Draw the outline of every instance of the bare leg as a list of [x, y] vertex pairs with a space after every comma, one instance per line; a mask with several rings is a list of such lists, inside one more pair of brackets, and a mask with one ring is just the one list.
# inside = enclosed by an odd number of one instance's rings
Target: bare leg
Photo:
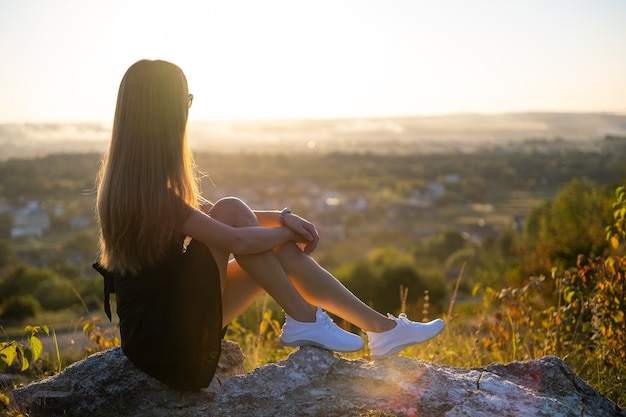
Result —
[[223, 315], [223, 325], [225, 326], [232, 320], [240, 315], [258, 298], [264, 293], [263, 288], [246, 272], [241, 267], [234, 259], [228, 264], [226, 285], [222, 295]]
[[[399, 320], [391, 320], [369, 307], [355, 296], [328, 272], [310, 257], [302, 252], [296, 244], [288, 243], [274, 250], [282, 272], [288, 274], [299, 295], [312, 304], [320, 305], [359, 327], [368, 333], [369, 347], [373, 359], [381, 359], [397, 353], [408, 346], [423, 342], [434, 337], [442, 331], [445, 325], [440, 319], [427, 323], [412, 322], [401, 316]], [[241, 312], [261, 293], [253, 283], [250, 274], [238, 266], [236, 262], [232, 262], [229, 267], [229, 275], [224, 298], [228, 305], [225, 309], [225, 323]], [[351, 351], [362, 348], [362, 341], [359, 337], [360, 345], [338, 344], [333, 350]], [[287, 346], [299, 346], [301, 341], [295, 340], [293, 345], [288, 344], [292, 341], [286, 339]], [[397, 327], [398, 331], [392, 330]], [[286, 326], [291, 322], [287, 321]]]
[[304, 253], [294, 244], [289, 243], [280, 247], [276, 252], [282, 266], [291, 279], [295, 286], [305, 299], [311, 304], [318, 305], [366, 331], [381, 332], [389, 330], [395, 327], [395, 322], [371, 308], [352, 293], [332, 275], [318, 264], [314, 259]]
[[[272, 251], [250, 255], [235, 255], [238, 264], [245, 271], [284, 309], [286, 313], [297, 321], [306, 322], [316, 322], [315, 312], [290, 281], [277, 257]], [[231, 316], [232, 312], [242, 311], [253, 300], [251, 292], [245, 292], [237, 297], [237, 287], [249, 291], [253, 288], [255, 295], [257, 290], [244, 281], [240, 272], [234, 270], [236, 280], [229, 285], [235, 286], [234, 291], [225, 292], [229, 284], [228, 274], [225, 270], [224, 257], [229, 255], [215, 248], [211, 248], [212, 252], [224, 267], [220, 271], [222, 282], [222, 290], [225, 296], [225, 303], [227, 303], [223, 308], [227, 316]], [[258, 226], [258, 221], [255, 215], [241, 200], [234, 198], [226, 198], [218, 201], [211, 210], [210, 215], [217, 220], [235, 227]]]
[[[394, 322], [371, 308], [360, 300], [327, 271], [320, 266], [315, 260], [302, 252], [296, 245], [287, 244], [276, 250], [278, 258], [294, 285], [307, 302], [314, 305], [320, 305], [325, 309], [356, 325], [365, 331], [381, 332], [389, 330], [395, 326]], [[224, 310], [224, 323], [226, 324], [240, 314], [257, 298], [262, 294], [262, 288], [238, 265], [236, 261], [232, 261], [228, 267], [228, 278], [223, 296]]]

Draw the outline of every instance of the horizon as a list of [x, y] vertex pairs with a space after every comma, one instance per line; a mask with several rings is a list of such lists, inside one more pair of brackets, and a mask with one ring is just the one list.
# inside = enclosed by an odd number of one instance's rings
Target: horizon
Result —
[[0, 54], [5, 58], [0, 73], [0, 123], [106, 122], [112, 119], [119, 81], [130, 64], [142, 58], [166, 59], [181, 66], [195, 97], [189, 120], [249, 121], [357, 118], [424, 117], [458, 114], [558, 113], [626, 113], [626, 55], [626, 26], [620, 23], [626, 13], [626, 2], [611, 0], [593, 3], [583, 0], [528, 1], [511, 5], [491, 0], [433, 2], [404, 0], [383, 4], [373, 1], [361, 1], [297, 3], [281, 0], [262, 5], [250, 0], [196, 2], [184, 0], [175, 4], [163, 0], [126, 3], [121, 0], [92, 4], [71, 0], [58, 4], [40, 0], [0, 3]]
[[[626, 137], [626, 114], [604, 113], [556, 113], [457, 114], [432, 116], [410, 116], [362, 118], [254, 120], [189, 120], [187, 131], [191, 147], [197, 151], [212, 151], [225, 152], [243, 150], [298, 152], [324, 152], [330, 149], [350, 149], [358, 151], [375, 148], [379, 151], [392, 151], [397, 146], [415, 149], [440, 149], [461, 146], [477, 149], [485, 145], [502, 145], [526, 142], [567, 142], [575, 147], [590, 146], [607, 137]], [[110, 140], [112, 122], [46, 122], [0, 123], [0, 159], [64, 152], [104, 152]]]
[[[253, 118], [195, 118], [189, 117], [188, 124], [201, 123], [273, 123], [306, 121], [317, 122], [328, 122], [344, 120], [407, 119], [425, 119], [467, 117], [481, 117], [494, 118], [510, 116], [555, 116], [559, 115], [568, 116], [588, 116], [592, 115], [603, 116], [626, 116], [626, 111], [588, 111], [582, 110], [576, 111], [540, 110], [485, 112], [473, 111], [409, 114], [385, 114], [362, 116], [341, 116], [297, 117]], [[6, 121], [0, 120], [0, 125], [70, 125], [113, 124], [113, 117], [109, 119], [61, 120], [28, 120]]]

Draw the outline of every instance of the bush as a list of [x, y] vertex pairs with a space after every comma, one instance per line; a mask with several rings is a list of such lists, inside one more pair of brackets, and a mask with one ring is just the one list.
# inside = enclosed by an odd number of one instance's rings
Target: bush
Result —
[[74, 284], [64, 276], [60, 275], [50, 268], [38, 268], [21, 265], [16, 265], [6, 271], [5, 275], [0, 278], [0, 303], [5, 302], [12, 298], [30, 295], [36, 299], [41, 308], [48, 310], [57, 310], [66, 308], [78, 304], [79, 301], [74, 292]]
[[0, 309], [1, 312], [0, 317], [4, 319], [17, 320], [22, 320], [33, 317], [41, 310], [41, 304], [31, 295], [17, 295], [6, 300], [2, 305]]
[[79, 304], [79, 301], [73, 290], [72, 284], [67, 280], [57, 276], [55, 276], [46, 281], [39, 284], [34, 294], [45, 310], [59, 310]]
[[[3, 372], [15, 362], [18, 364], [18, 369], [22, 372], [26, 371], [34, 362], [38, 360], [43, 350], [43, 346], [38, 336], [42, 332], [49, 334], [48, 326], [42, 326], [26, 326], [24, 329], [24, 339], [28, 341], [28, 346], [24, 345], [21, 341], [11, 340], [4, 342], [0, 342], [0, 372]], [[0, 386], [0, 411], [2, 415], [23, 416], [10, 402], [9, 396], [5, 395], [9, 387]]]
[[607, 239], [615, 253], [605, 258], [579, 255], [575, 267], [563, 270], [553, 268], [552, 279], [532, 278], [527, 285], [517, 288], [508, 288], [498, 291], [488, 289], [486, 303], [497, 308], [492, 319], [482, 321], [479, 343], [483, 348], [509, 354], [501, 360], [529, 359], [536, 356], [555, 355], [562, 357], [578, 375], [596, 387], [599, 392], [621, 405], [626, 404], [626, 394], [623, 389], [623, 382], [626, 378], [626, 257], [619, 255], [620, 244], [626, 240], [626, 193], [621, 186], [616, 192], [617, 200], [614, 206], [614, 224], [607, 227]]
[[53, 274], [51, 271], [39, 268], [30, 267], [23, 264], [17, 264], [7, 268], [4, 272], [4, 276], [0, 277], [0, 302], [4, 301], [14, 296], [30, 294], [43, 282], [51, 278]]
[[[379, 311], [397, 314], [404, 305], [413, 310], [423, 303], [424, 291], [429, 291], [430, 307], [434, 312], [441, 311], [443, 300], [446, 296], [445, 279], [440, 275], [432, 275], [427, 276], [419, 269], [413, 256], [392, 248], [378, 248], [370, 253], [367, 259], [344, 265], [336, 275], [353, 293], [367, 304]], [[408, 298], [404, 299], [401, 293], [401, 289], [408, 289]]]
[[528, 252], [527, 257], [522, 264], [524, 277], [548, 273], [551, 265], [562, 269], [575, 263], [579, 254], [585, 254], [594, 257], [603, 255], [608, 247], [605, 230], [607, 224], [611, 223], [611, 193], [609, 189], [599, 187], [588, 180], [573, 180], [562, 189], [553, 201], [547, 202], [542, 206], [534, 210], [528, 217], [524, 230]]

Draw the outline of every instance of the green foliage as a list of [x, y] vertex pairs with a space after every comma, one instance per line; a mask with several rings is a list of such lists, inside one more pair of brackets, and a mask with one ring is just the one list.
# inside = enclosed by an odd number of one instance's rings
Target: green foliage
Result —
[[[278, 338], [281, 332], [281, 324], [278, 320], [274, 318], [274, 310], [268, 307], [268, 296], [265, 296], [249, 309], [248, 313], [252, 313], [255, 317], [251, 320], [246, 320], [246, 317], [239, 317], [229, 323], [228, 328], [228, 338], [236, 341], [244, 351], [246, 371], [250, 371], [261, 365], [276, 362], [286, 356], [292, 350], [280, 344]], [[243, 322], [247, 322], [245, 326]]]
[[30, 294], [22, 294], [18, 295], [14, 295], [4, 300], [0, 305], [0, 317], [11, 320], [22, 320], [35, 317], [41, 310], [41, 306], [38, 300]]
[[54, 275], [53, 273], [47, 269], [35, 268], [22, 264], [16, 264], [6, 269], [0, 281], [0, 301], [14, 295], [18, 295], [29, 294], [41, 284]]
[[354, 294], [379, 311], [397, 314], [401, 307], [402, 303], [400, 288], [409, 288], [409, 293], [406, 302], [407, 307], [415, 311], [422, 311], [417, 307], [423, 300], [424, 291], [429, 290], [430, 303], [434, 310], [441, 310], [442, 303], [446, 293], [445, 282], [442, 276], [438, 274], [427, 274], [420, 270], [412, 255], [400, 252], [397, 248], [391, 247], [373, 249], [366, 259], [347, 264], [337, 271], [336, 275]]
[[4, 370], [7, 367], [12, 365], [15, 360], [18, 363], [20, 371], [25, 371], [35, 361], [39, 358], [43, 350], [43, 346], [37, 335], [41, 332], [49, 334], [48, 326], [43, 325], [41, 326], [26, 326], [24, 329], [24, 338], [28, 343], [28, 347], [17, 341], [0, 342], [0, 369]]
[[617, 250], [626, 237], [626, 189], [624, 186], [616, 187], [615, 194], [615, 201], [613, 204], [613, 214], [614, 222], [605, 229], [607, 233], [606, 237], [613, 249]]
[[4, 239], [0, 238], [0, 269], [3, 268], [13, 262], [15, 258], [15, 252], [11, 245], [9, 241]]
[[[43, 295], [41, 299], [43, 307], [54, 309], [61, 309], [65, 307], [76, 305], [80, 298], [88, 310], [100, 309], [102, 305], [103, 280], [98, 278], [94, 279], [90, 277], [83, 277], [83, 270], [77, 266], [69, 263], [64, 259], [57, 259], [50, 262], [49, 267], [60, 279], [50, 285], [55, 287], [55, 296]], [[95, 250], [91, 254], [95, 253]]]
[[[498, 291], [487, 288], [485, 303], [494, 309], [493, 317], [482, 320], [478, 347], [500, 353], [503, 361], [532, 358], [545, 355], [557, 355], [564, 358], [582, 378], [593, 384], [603, 394], [621, 404], [626, 403], [626, 395], [622, 389], [626, 374], [626, 258], [616, 253], [606, 258], [578, 255], [575, 267], [565, 269], [553, 268], [552, 279], [536, 278], [523, 287], [508, 288]], [[616, 193], [616, 201], [613, 206], [615, 223], [606, 228], [606, 237], [614, 249], [618, 249], [620, 244], [626, 237], [624, 225], [626, 202], [624, 198], [624, 190], [621, 186]], [[546, 293], [555, 295], [547, 298]]]
[[459, 249], [448, 256], [445, 261], [444, 265], [446, 269], [457, 269], [461, 268], [464, 264], [473, 265], [477, 262], [477, 249], [473, 247], [468, 246], [463, 248]]
[[[74, 286], [69, 279], [58, 274], [52, 268], [40, 268], [32, 267], [21, 264], [17, 264], [7, 269], [2, 277], [0, 275], [0, 304], [8, 303], [10, 299], [17, 300], [24, 300], [29, 297], [34, 297], [39, 304], [45, 309], [52, 310], [57, 310], [69, 307], [80, 303], [73, 290]], [[6, 306], [4, 310], [6, 316]]]
[[52, 276], [52, 277], [39, 285], [34, 292], [35, 297], [37, 298], [45, 310], [60, 310], [79, 303], [72, 289], [73, 287], [71, 282], [59, 276]]
[[[623, 257], [617, 264], [613, 258], [595, 261], [582, 257], [577, 268], [559, 273], [555, 272], [553, 279], [533, 278], [524, 286], [507, 288], [497, 291], [490, 288], [485, 289], [484, 302], [485, 310], [491, 313], [482, 317], [476, 336], [476, 356], [504, 362], [532, 359], [548, 355], [559, 355], [573, 368], [575, 372], [606, 396], [619, 404], [626, 404], [626, 396], [621, 387], [626, 375], [626, 342], [624, 313], [626, 300], [624, 281], [626, 266]], [[553, 303], [546, 300], [541, 295], [551, 288], [559, 295]]]
[[[443, 262], [449, 259], [450, 255], [468, 247], [467, 241], [458, 230], [447, 230], [430, 239], [426, 243], [427, 251], [426, 255], [434, 258], [441, 262]], [[463, 262], [460, 263], [454, 267], [459, 267]]]
[[94, 188], [94, 180], [100, 156], [96, 154], [88, 155], [52, 155], [41, 158], [29, 159], [10, 159], [0, 163], [0, 188], [4, 197], [8, 199], [13, 199], [23, 195], [75, 196]]
[[[11, 231], [13, 223], [13, 216], [10, 212], [6, 211], [0, 213], [0, 239], [7, 239], [11, 237]], [[1, 266], [1, 261], [0, 264]]]
[[581, 257], [575, 273], [568, 271], [556, 274], [562, 304], [557, 311], [556, 319], [559, 332], [555, 335], [558, 353], [563, 352], [566, 357], [577, 353], [584, 354], [590, 353], [598, 360], [607, 366], [623, 370], [626, 366], [626, 334], [625, 330], [626, 292], [625, 278], [626, 268], [626, 258], [615, 256], [604, 259], [592, 259]]
[[555, 199], [532, 211], [528, 218], [525, 229], [526, 243], [529, 251], [523, 263], [524, 267], [523, 276], [547, 274], [553, 266], [563, 267], [574, 264], [579, 254], [586, 254], [592, 256], [601, 256], [607, 248], [607, 243], [605, 237], [605, 226], [611, 222], [611, 196], [608, 190], [603, 190], [590, 181], [574, 179], [564, 187]]
[[544, 336], [545, 332], [540, 329], [545, 324], [544, 317], [544, 306], [541, 298], [537, 296], [537, 289], [544, 285], [544, 277], [530, 279], [527, 284], [521, 287], [497, 290], [487, 287], [484, 292], [483, 301], [486, 308], [491, 314], [482, 318], [477, 335], [476, 343], [478, 349], [488, 352], [501, 362], [530, 359], [549, 354], [544, 345]]
[[[43, 351], [43, 346], [38, 336], [42, 332], [49, 334], [48, 326], [43, 325], [41, 326], [26, 326], [24, 329], [24, 335], [22, 339], [26, 340], [29, 345], [25, 345], [22, 341], [11, 340], [6, 342], [0, 342], [0, 371], [3, 371], [12, 366], [15, 361], [20, 372], [26, 371], [40, 356]], [[0, 411], [8, 411], [10, 403], [9, 398], [5, 393], [0, 392]]]
[[98, 235], [93, 230], [89, 229], [73, 233], [63, 245], [64, 252], [74, 251], [84, 255], [89, 259], [96, 253], [98, 246]]

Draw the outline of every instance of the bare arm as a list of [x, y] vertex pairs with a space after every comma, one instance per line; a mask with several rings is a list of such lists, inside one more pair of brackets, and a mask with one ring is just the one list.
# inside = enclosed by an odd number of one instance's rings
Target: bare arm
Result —
[[266, 227], [274, 227], [281, 226], [280, 221], [280, 211], [256, 210], [254, 210], [254, 214], [255, 214], [260, 225]]
[[[312, 223], [301, 217], [291, 213], [284, 216], [284, 225], [298, 235], [303, 236], [308, 239], [303, 244], [302, 248], [305, 253], [310, 254], [315, 250], [319, 240], [319, 235], [315, 227]], [[254, 211], [254, 212], [261, 226], [270, 227], [282, 226], [280, 223], [280, 211]]]
[[[281, 224], [280, 219], [281, 211], [257, 210], [253, 211], [260, 225], [267, 228], [285, 226], [292, 230], [296, 234], [305, 238], [302, 247], [303, 251], [307, 254], [311, 254], [315, 249], [319, 241], [319, 235], [314, 225], [310, 222], [294, 214], [289, 214], [284, 217], [284, 224]], [[205, 213], [209, 213], [213, 206], [211, 202], [207, 202], [199, 208]]]
[[[280, 215], [281, 211], [267, 210], [254, 210], [254, 214], [255, 214], [259, 222], [260, 226], [269, 227], [275, 227], [282, 226], [280, 223]], [[208, 215], [214, 204], [207, 202], [200, 206], [200, 210]]]
[[182, 233], [202, 242], [207, 245], [221, 248], [232, 253], [241, 254], [250, 254], [263, 252], [272, 250], [275, 247], [290, 241], [302, 239], [288, 227], [233, 227], [218, 221], [200, 211], [195, 210], [187, 219], [182, 226]]

